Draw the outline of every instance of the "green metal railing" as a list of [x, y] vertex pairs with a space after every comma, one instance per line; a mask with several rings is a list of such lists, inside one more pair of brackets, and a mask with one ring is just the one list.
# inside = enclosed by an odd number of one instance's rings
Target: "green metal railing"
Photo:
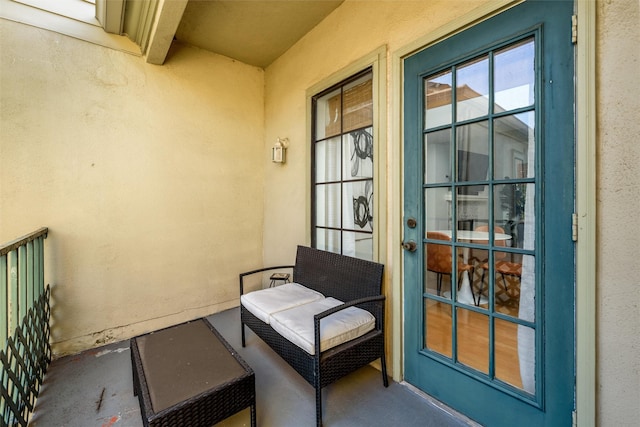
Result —
[[33, 409], [44, 374], [51, 360], [50, 335], [50, 289], [44, 285], [44, 241], [48, 233], [48, 228], [42, 228], [34, 232], [6, 244], [0, 246], [0, 325], [0, 361], [2, 368], [0, 375], [0, 427], [17, 425], [26, 426]]

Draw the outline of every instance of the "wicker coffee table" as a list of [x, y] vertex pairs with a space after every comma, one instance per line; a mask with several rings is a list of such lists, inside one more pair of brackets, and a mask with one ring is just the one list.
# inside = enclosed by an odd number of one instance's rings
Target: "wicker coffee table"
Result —
[[246, 408], [251, 407], [251, 426], [256, 426], [255, 383], [254, 372], [208, 321], [203, 318], [132, 338], [130, 342], [132, 361], [134, 394], [138, 396], [144, 426], [179, 426], [208, 427]]

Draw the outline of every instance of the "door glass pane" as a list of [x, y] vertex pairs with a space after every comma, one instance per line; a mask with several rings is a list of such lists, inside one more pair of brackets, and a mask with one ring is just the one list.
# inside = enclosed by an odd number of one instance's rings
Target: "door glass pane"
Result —
[[497, 232], [507, 234], [511, 238], [506, 238], [504, 242], [496, 244], [504, 246], [533, 250], [535, 247], [535, 218], [534, 195], [534, 184], [516, 184], [502, 184], [494, 186], [494, 211], [495, 225]]
[[529, 106], [534, 104], [535, 100], [535, 47], [533, 38], [529, 38], [521, 42], [496, 52], [494, 61], [495, 99], [495, 113]]
[[316, 186], [316, 226], [333, 227], [340, 227], [341, 221], [340, 188], [340, 184], [320, 184]]
[[531, 328], [500, 319], [495, 319], [495, 377], [500, 380], [522, 390], [532, 393], [533, 389], [535, 373], [530, 367], [535, 366], [535, 350], [533, 341], [529, 339], [535, 335], [535, 330]]
[[424, 347], [430, 350], [450, 358], [452, 357], [452, 326], [451, 322], [452, 314], [452, 310], [451, 305], [441, 302], [425, 299], [425, 324], [429, 326], [426, 330]]
[[515, 317], [518, 317], [520, 298], [520, 289], [522, 273], [522, 255], [505, 252], [494, 252], [495, 272], [495, 283], [494, 287], [495, 309], [498, 312]]
[[512, 179], [533, 178], [535, 169], [535, 127], [534, 122], [535, 116], [533, 112], [529, 112], [505, 117], [494, 120], [494, 179]]
[[345, 180], [360, 178], [369, 178], [373, 177], [373, 129], [370, 127], [350, 132], [345, 136], [345, 140], [343, 158], [344, 168], [343, 175]]
[[435, 188], [430, 188], [425, 190], [425, 218], [426, 230], [432, 231], [441, 230], [451, 230], [451, 195], [449, 187], [437, 187]]
[[457, 111], [456, 118], [457, 121], [462, 121], [484, 116], [488, 114], [489, 76], [488, 57], [485, 55], [458, 67], [456, 73], [456, 107]]
[[425, 129], [451, 124], [452, 109], [451, 102], [452, 72], [448, 71], [443, 72], [427, 78], [424, 86], [425, 94]]
[[320, 183], [340, 180], [340, 137], [336, 137], [316, 143], [315, 150], [315, 164], [316, 182]]
[[488, 185], [479, 185], [475, 186], [464, 186], [458, 187], [456, 218], [458, 226], [457, 241], [470, 242], [481, 244], [487, 244], [488, 240], [487, 225], [489, 216], [488, 189]]
[[434, 242], [425, 244], [425, 275], [424, 292], [440, 296], [447, 298], [451, 298], [452, 260], [452, 246], [445, 242], [450, 242], [449, 238], [446, 234], [432, 231], [427, 233], [427, 238], [443, 241], [442, 245]]
[[461, 308], [457, 308], [457, 358], [458, 362], [484, 373], [488, 373], [489, 347], [489, 316]]
[[[456, 160], [457, 182], [469, 182], [486, 181], [489, 167], [489, 144], [488, 121], [481, 122], [468, 125], [457, 128], [456, 139], [456, 144], [457, 156]], [[460, 188], [460, 193], [473, 196], [477, 196], [483, 190], [482, 186], [466, 186]], [[485, 193], [484, 197], [488, 197]]]
[[434, 183], [440, 183], [451, 182], [452, 178], [451, 165], [451, 129], [445, 129], [428, 133], [424, 137], [424, 151], [425, 157], [424, 161], [425, 169], [425, 183], [429, 184]]

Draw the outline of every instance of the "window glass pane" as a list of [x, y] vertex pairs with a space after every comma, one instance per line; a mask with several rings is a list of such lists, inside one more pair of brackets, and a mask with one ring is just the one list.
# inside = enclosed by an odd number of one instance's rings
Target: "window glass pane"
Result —
[[496, 53], [494, 60], [495, 103], [494, 110], [496, 113], [529, 106], [534, 104], [535, 100], [535, 50], [534, 39], [530, 38], [515, 45], [510, 46]]
[[341, 131], [342, 110], [341, 91], [339, 88], [317, 99], [316, 104], [315, 119], [316, 123], [315, 136], [316, 141], [333, 136], [338, 135]]
[[494, 121], [494, 179], [515, 179], [530, 178], [534, 177], [535, 141], [535, 116], [534, 112], [530, 112], [499, 118]]
[[373, 193], [372, 189], [373, 185], [370, 179], [365, 181], [360, 181], [350, 182], [343, 184], [343, 227], [352, 230], [373, 231]]
[[449, 187], [439, 187], [437, 188], [429, 188], [425, 190], [425, 220], [426, 230], [432, 231], [441, 230], [451, 230], [451, 193]]
[[343, 239], [342, 244], [342, 252], [343, 254], [367, 260], [373, 260], [373, 235], [370, 233], [360, 233], [347, 231], [343, 231], [342, 235]]
[[425, 172], [425, 183], [429, 184], [434, 183], [442, 183], [451, 181], [451, 129], [444, 129], [438, 131], [427, 133], [424, 137], [424, 142], [425, 146], [424, 150], [425, 156], [424, 162]]
[[452, 357], [452, 326], [451, 322], [452, 312], [451, 305], [433, 300], [425, 299], [425, 341], [424, 346], [429, 350], [440, 354], [450, 358]]
[[457, 356], [458, 362], [484, 373], [488, 373], [489, 347], [489, 317], [486, 315], [462, 308], [457, 308], [457, 348], [458, 352]]
[[372, 82], [370, 74], [360, 78], [344, 87], [343, 98], [343, 132], [347, 132], [369, 126], [373, 124]]
[[319, 249], [337, 253], [341, 253], [341, 234], [339, 230], [334, 230], [318, 228], [316, 230], [316, 248]]
[[452, 72], [446, 71], [434, 76], [428, 77], [425, 81], [425, 128], [428, 129], [444, 125], [451, 124], [452, 111], [451, 102]]
[[[373, 73], [368, 70], [337, 85], [321, 95], [314, 97], [313, 112], [315, 124], [312, 139], [313, 143], [314, 168], [312, 179], [314, 190], [312, 229], [316, 230], [312, 237], [312, 244], [317, 247], [365, 259], [373, 259], [374, 250], [373, 241], [373, 231], [374, 209], [373, 201], [374, 165], [373, 100]], [[331, 228], [335, 231], [317, 231], [318, 228]]]
[[327, 140], [323, 140], [317, 143], [315, 147], [315, 159], [316, 182], [319, 183], [334, 181], [338, 181], [341, 179], [340, 170], [340, 137], [336, 137]]
[[486, 55], [458, 66], [456, 73], [456, 108], [457, 110], [456, 121], [462, 121], [484, 116], [488, 114], [489, 75], [488, 60]]
[[370, 127], [350, 132], [345, 137], [344, 151], [343, 155], [344, 169], [343, 175], [345, 180], [364, 178], [373, 178], [373, 129]]
[[340, 184], [321, 184], [316, 186], [316, 226], [336, 227], [339, 228], [341, 224], [340, 186]]

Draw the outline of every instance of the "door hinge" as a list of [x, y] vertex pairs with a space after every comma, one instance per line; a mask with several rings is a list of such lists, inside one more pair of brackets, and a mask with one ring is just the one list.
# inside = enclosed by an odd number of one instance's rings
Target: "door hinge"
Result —
[[578, 217], [577, 213], [573, 213], [572, 216], [572, 239], [575, 243], [578, 239]]
[[576, 14], [572, 15], [572, 25], [571, 38], [572, 44], [577, 44], [578, 38], [578, 18]]

